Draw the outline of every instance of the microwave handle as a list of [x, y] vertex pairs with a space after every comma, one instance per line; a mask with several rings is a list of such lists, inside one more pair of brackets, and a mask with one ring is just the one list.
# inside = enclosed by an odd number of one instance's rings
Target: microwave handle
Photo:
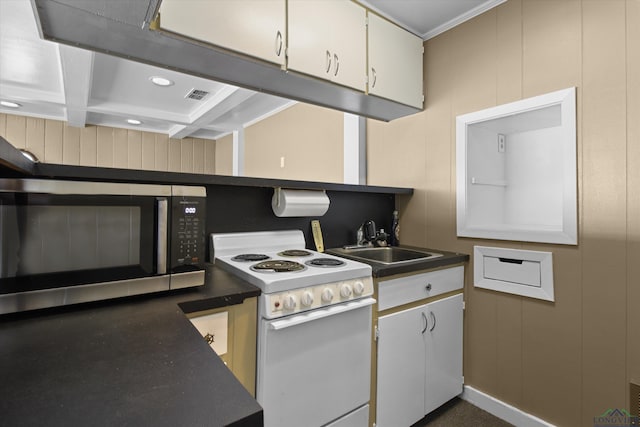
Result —
[[165, 198], [158, 198], [156, 202], [157, 206], [158, 221], [157, 222], [157, 268], [156, 275], [167, 274], [167, 254], [168, 232], [168, 200]]

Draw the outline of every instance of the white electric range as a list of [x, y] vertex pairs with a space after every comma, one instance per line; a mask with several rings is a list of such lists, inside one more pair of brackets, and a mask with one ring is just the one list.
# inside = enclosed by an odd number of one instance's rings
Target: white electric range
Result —
[[368, 427], [370, 384], [372, 306], [374, 302], [372, 272], [370, 265], [306, 249], [304, 235], [300, 230], [211, 234], [211, 259], [216, 265], [260, 288], [262, 293], [259, 299], [258, 351], [256, 397], [264, 409], [264, 427]]

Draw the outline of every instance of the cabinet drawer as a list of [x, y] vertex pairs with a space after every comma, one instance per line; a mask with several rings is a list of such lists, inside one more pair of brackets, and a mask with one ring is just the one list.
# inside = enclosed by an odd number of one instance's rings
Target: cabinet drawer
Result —
[[404, 304], [438, 295], [463, 288], [464, 278], [464, 266], [457, 267], [418, 274], [395, 279], [380, 281], [378, 285], [378, 312]]

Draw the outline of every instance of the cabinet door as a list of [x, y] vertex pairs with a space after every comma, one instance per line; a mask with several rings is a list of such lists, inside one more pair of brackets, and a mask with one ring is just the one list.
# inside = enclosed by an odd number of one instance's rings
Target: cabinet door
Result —
[[190, 314], [188, 316], [193, 325], [209, 343], [214, 350], [236, 377], [251, 394], [255, 397], [256, 363], [257, 297], [244, 299], [244, 303]]
[[369, 61], [368, 78], [368, 93], [396, 101], [419, 108], [423, 108], [423, 40], [375, 14], [368, 12], [368, 57]]
[[288, 0], [288, 68], [363, 91], [365, 90], [366, 61], [366, 10], [357, 4], [347, 0]]
[[285, 60], [286, 36], [286, 0], [171, 0], [163, 0], [160, 9], [160, 28], [182, 35], [279, 64], [284, 66]]
[[414, 308], [380, 317], [378, 321], [379, 334], [377, 354], [377, 384], [376, 423], [377, 427], [386, 427], [409, 426], [422, 418], [425, 413], [424, 409], [425, 347], [424, 337], [422, 333], [425, 327], [424, 306]]
[[461, 293], [426, 305], [425, 311], [428, 322], [428, 328], [425, 332], [426, 342], [426, 362], [425, 415], [449, 400], [463, 392], [462, 370], [463, 334], [463, 297]]

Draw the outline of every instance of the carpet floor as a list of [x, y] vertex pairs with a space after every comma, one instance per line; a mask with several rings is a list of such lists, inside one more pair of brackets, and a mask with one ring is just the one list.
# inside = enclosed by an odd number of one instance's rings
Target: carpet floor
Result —
[[468, 426], [479, 427], [512, 427], [512, 424], [502, 420], [479, 408], [459, 398], [455, 398], [431, 413], [424, 418], [413, 425], [412, 427], [464, 427]]

